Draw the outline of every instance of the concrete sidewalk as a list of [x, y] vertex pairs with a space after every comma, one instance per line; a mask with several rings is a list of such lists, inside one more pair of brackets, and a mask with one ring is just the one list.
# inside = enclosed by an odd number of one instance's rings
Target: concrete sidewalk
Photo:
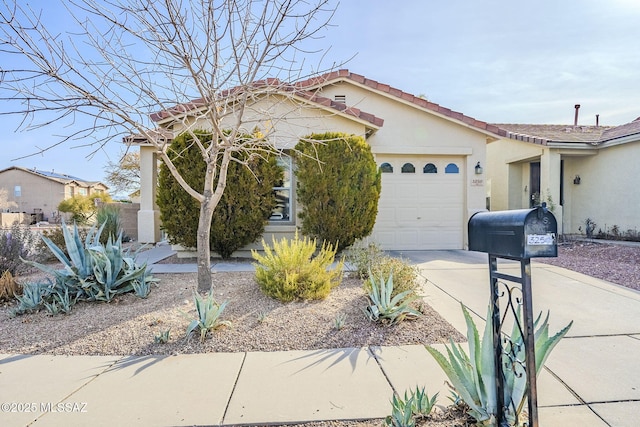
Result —
[[[50, 426], [158, 426], [286, 424], [310, 421], [382, 418], [390, 413], [390, 400], [394, 391], [403, 394], [406, 389], [425, 386], [430, 394], [440, 391], [440, 403], [446, 406], [449, 393], [444, 385], [445, 375], [422, 346], [402, 346], [282, 352], [226, 353], [142, 357], [96, 356], [0, 355], [0, 400], [3, 404], [0, 419], [0, 426]], [[608, 283], [556, 267], [533, 263], [534, 310], [551, 309], [551, 331], [556, 331], [573, 319], [574, 325], [568, 336], [556, 347], [538, 381], [540, 426], [637, 426], [640, 415], [640, 328], [637, 321], [640, 311], [640, 294]], [[460, 251], [403, 252], [403, 255], [418, 265], [425, 279], [426, 300], [450, 322], [464, 333], [465, 327], [459, 304], [463, 301], [482, 321], [489, 299], [487, 255]], [[150, 261], [168, 253], [167, 247], [155, 247], [146, 255]], [[518, 263], [505, 263], [500, 269], [519, 269]], [[154, 264], [171, 271], [171, 264]], [[241, 268], [234, 262], [235, 271]]]

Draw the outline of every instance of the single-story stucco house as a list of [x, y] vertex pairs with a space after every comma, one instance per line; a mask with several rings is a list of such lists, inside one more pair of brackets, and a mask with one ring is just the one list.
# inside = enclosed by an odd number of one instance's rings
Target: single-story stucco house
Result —
[[[497, 127], [443, 107], [385, 84], [345, 70], [339, 70], [308, 80], [296, 82], [284, 87], [280, 83], [269, 96], [258, 99], [246, 111], [254, 116], [248, 120], [247, 131], [256, 126], [269, 130], [270, 138], [280, 149], [292, 148], [303, 137], [313, 133], [338, 132], [363, 136], [370, 145], [376, 161], [382, 172], [382, 188], [376, 223], [370, 239], [386, 250], [462, 249], [467, 245], [467, 222], [471, 215], [486, 208], [485, 170], [487, 145], [507, 135]], [[129, 139], [140, 146], [141, 170], [141, 206], [138, 216], [138, 237], [141, 242], [155, 243], [160, 240], [159, 213], [155, 201], [157, 161], [154, 147], [141, 140]], [[288, 203], [272, 216], [265, 233], [265, 240], [270, 241], [272, 236], [292, 236], [298, 224], [293, 166], [287, 156], [283, 161], [287, 170], [285, 187], [275, 189]], [[186, 122], [194, 129], [211, 127], [195, 118], [199, 103], [195, 101], [186, 108], [178, 120], [174, 111], [170, 114], [158, 113], [153, 116], [161, 137], [170, 138], [182, 132]], [[184, 119], [193, 115], [193, 121]], [[269, 120], [277, 116], [280, 120]]]
[[108, 191], [108, 187], [103, 183], [96, 181], [90, 181], [58, 172], [24, 168], [15, 166], [0, 170], [0, 189], [6, 189], [8, 202], [13, 206], [10, 210], [14, 212], [22, 212], [33, 215], [36, 221], [56, 221], [59, 217], [58, 206], [63, 200], [71, 198], [77, 195], [87, 195], [104, 193]]
[[487, 148], [487, 176], [490, 205], [491, 210], [530, 208], [535, 201], [545, 202], [552, 207], [558, 222], [559, 233], [585, 235], [587, 218], [596, 224], [594, 232], [625, 234], [629, 230], [637, 234], [640, 223], [640, 190], [637, 180], [633, 176], [640, 163], [640, 118], [621, 126], [578, 125], [576, 104], [576, 120], [573, 125], [543, 125], [501, 124], [495, 125], [506, 131], [506, 137], [491, 141]]

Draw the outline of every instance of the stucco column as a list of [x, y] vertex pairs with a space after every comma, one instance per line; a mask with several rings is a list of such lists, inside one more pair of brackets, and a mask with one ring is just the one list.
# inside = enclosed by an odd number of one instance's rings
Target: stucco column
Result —
[[[548, 206], [553, 208], [552, 212], [554, 213], [558, 224], [558, 232], [562, 234], [563, 225], [562, 208], [560, 204], [560, 190], [561, 168], [561, 155], [555, 151], [549, 149], [545, 149], [542, 154], [540, 168], [541, 202], [547, 202]], [[549, 197], [551, 202], [549, 202]], [[548, 205], [553, 204], [553, 206]]]
[[152, 146], [148, 146], [140, 145], [140, 209], [138, 212], [138, 240], [142, 243], [155, 243], [159, 242], [161, 238], [160, 227], [160, 213], [156, 204], [157, 178], [157, 161], [156, 148]]

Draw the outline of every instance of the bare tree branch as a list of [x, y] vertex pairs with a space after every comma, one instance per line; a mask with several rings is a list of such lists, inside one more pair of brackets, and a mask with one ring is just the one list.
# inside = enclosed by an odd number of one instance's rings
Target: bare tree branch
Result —
[[[258, 114], [275, 124], [281, 119], [274, 110], [258, 105], [269, 99], [275, 106], [297, 108], [291, 87], [285, 82], [298, 79], [307, 72], [305, 62], [312, 53], [322, 53], [313, 44], [327, 27], [335, 9], [330, 0], [58, 0], [63, 8], [51, 1], [45, 10], [34, 10], [19, 0], [0, 0], [0, 65], [0, 115], [14, 114], [21, 117], [17, 130], [37, 129], [55, 124], [64, 124], [70, 132], [40, 151], [71, 141], [89, 146], [95, 151], [117, 138], [133, 135], [148, 140], [180, 185], [202, 205], [198, 235], [198, 281], [200, 290], [207, 290], [211, 283], [209, 264], [209, 229], [213, 212], [225, 189], [229, 162], [240, 162], [249, 155], [264, 156], [279, 150], [269, 138], [269, 131], [250, 139]], [[167, 154], [169, 139], [157, 131], [157, 126], [189, 133], [194, 142], [190, 149], [197, 150], [207, 165], [203, 188], [193, 189], [180, 175]], [[195, 131], [203, 128], [212, 133], [211, 144], [205, 144]]]

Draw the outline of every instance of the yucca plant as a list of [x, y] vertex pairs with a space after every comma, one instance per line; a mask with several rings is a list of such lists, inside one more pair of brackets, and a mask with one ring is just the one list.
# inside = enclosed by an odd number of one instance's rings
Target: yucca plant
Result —
[[368, 294], [371, 304], [364, 311], [370, 321], [377, 321], [392, 325], [407, 319], [413, 319], [421, 316], [422, 314], [416, 310], [410, 307], [411, 302], [421, 298], [409, 290], [398, 294], [392, 297], [393, 291], [393, 273], [391, 273], [386, 281], [381, 276], [378, 282], [371, 273], [369, 276], [370, 284], [370, 289]]
[[[469, 415], [476, 419], [479, 426], [495, 426], [498, 408], [495, 386], [494, 342], [491, 324], [492, 312], [491, 305], [489, 305], [482, 341], [480, 341], [478, 330], [467, 309], [461, 304], [467, 327], [468, 354], [457, 344], [451, 341], [451, 345], [446, 347], [447, 357], [434, 348], [426, 345], [427, 349], [444, 371], [454, 388], [456, 393], [469, 407]], [[505, 420], [512, 426], [519, 426], [525, 401], [526, 377], [506, 363], [501, 363], [504, 379], [504, 403], [508, 408]], [[548, 314], [541, 324], [541, 313], [534, 323], [536, 366], [536, 375], [539, 373], [551, 351], [571, 327], [572, 322], [553, 336], [549, 338]], [[516, 358], [523, 361], [525, 357], [524, 341], [515, 321], [511, 335], [512, 347], [517, 350]], [[521, 324], [521, 315], [518, 311], [517, 316]]]
[[192, 320], [187, 329], [186, 336], [187, 339], [196, 329], [199, 329], [201, 343], [205, 340], [207, 333], [212, 330], [215, 330], [223, 326], [231, 326], [231, 321], [221, 320], [220, 318], [227, 305], [228, 301], [218, 304], [214, 297], [213, 289], [211, 289], [207, 296], [204, 297], [194, 291], [194, 298], [197, 314], [197, 319]]

